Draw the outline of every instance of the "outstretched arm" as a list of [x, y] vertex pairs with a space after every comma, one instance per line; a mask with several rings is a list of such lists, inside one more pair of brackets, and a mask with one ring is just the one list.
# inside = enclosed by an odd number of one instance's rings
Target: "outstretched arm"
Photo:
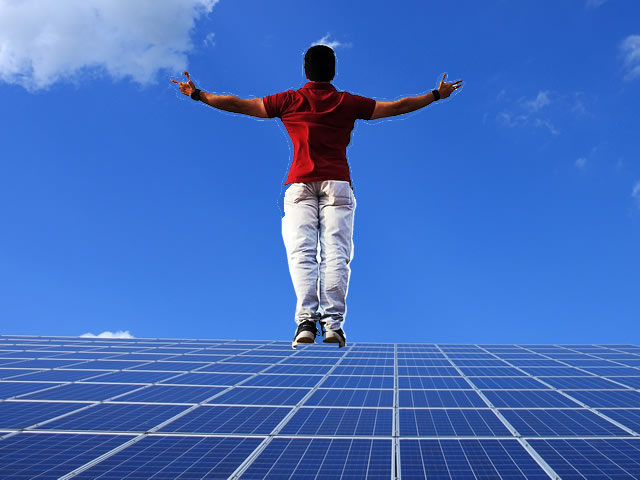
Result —
[[[263, 104], [262, 98], [244, 99], [230, 95], [217, 95], [200, 91], [200, 101], [218, 109], [235, 113], [239, 113], [262, 118], [267, 118], [267, 114]], [[194, 83], [190, 78], [188, 72], [184, 72], [188, 80], [187, 82], [181, 82], [171, 79], [171, 81], [177, 84], [183, 94], [189, 96], [197, 90]]]
[[[434, 94], [431, 92], [421, 96], [407, 97], [391, 102], [377, 102], [374, 111], [370, 120], [400, 115], [414, 111], [424, 107], [435, 101]], [[445, 73], [438, 89], [441, 98], [448, 98], [453, 91], [462, 86], [462, 80], [450, 83], [444, 81], [447, 73]]]

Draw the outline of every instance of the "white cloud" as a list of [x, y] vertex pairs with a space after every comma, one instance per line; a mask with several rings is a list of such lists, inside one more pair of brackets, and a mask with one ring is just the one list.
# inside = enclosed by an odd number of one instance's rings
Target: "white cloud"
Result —
[[546, 127], [553, 135], [557, 135], [561, 132], [548, 120], [542, 119], [536, 119], [533, 123], [534, 126], [539, 127]]
[[339, 47], [350, 47], [353, 45], [350, 43], [343, 43], [336, 40], [331, 41], [329, 40], [330, 34], [331, 33], [327, 33], [327, 34], [317, 41], [312, 43], [311, 46], [316, 45], [326, 45], [332, 48], [333, 49], [335, 49]]
[[582, 157], [581, 157], [577, 159], [575, 163], [576, 168], [581, 169], [582, 169], [586, 166], [587, 160], [586, 158]]
[[154, 83], [158, 70], [183, 71], [187, 65], [186, 54], [192, 49], [190, 34], [198, 18], [211, 12], [218, 0], [65, 0], [61, 1], [31, 0], [12, 1], [0, 0], [0, 80], [13, 84], [19, 84], [30, 90], [45, 88], [60, 80], [68, 80], [78, 84], [80, 75], [87, 72], [106, 73], [116, 80], [128, 77], [141, 84]]
[[124, 331], [120, 330], [119, 331], [113, 332], [109, 331], [105, 331], [97, 335], [90, 333], [86, 333], [81, 335], [81, 337], [92, 338], [115, 338], [130, 339], [134, 338], [128, 330]]
[[608, 0], [587, 0], [586, 5], [587, 8], [596, 8], [600, 6], [606, 2]]
[[549, 91], [540, 91], [534, 100], [526, 101], [523, 103], [526, 108], [531, 111], [535, 112], [539, 110], [546, 105], [548, 105], [550, 102], [548, 95]]
[[624, 56], [625, 67], [629, 70], [625, 76], [625, 80], [630, 80], [636, 77], [640, 76], [640, 35], [628, 35], [623, 41], [620, 46], [620, 48]]
[[638, 207], [640, 207], [640, 180], [638, 181], [637, 181], [632, 190], [632, 196], [638, 203]]
[[204, 45], [207, 46], [215, 46], [215, 40], [214, 42], [215, 33], [213, 32], [209, 32], [211, 33], [207, 34], [203, 42]]

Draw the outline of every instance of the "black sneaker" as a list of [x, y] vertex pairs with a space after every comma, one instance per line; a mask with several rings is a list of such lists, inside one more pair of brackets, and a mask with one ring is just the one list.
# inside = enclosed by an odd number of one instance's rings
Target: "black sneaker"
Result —
[[292, 348], [296, 348], [298, 344], [315, 344], [315, 338], [318, 334], [316, 323], [312, 321], [304, 321], [299, 324], [296, 331], [292, 344]]
[[326, 335], [322, 343], [337, 343], [340, 348], [345, 347], [346, 343], [346, 335], [342, 329], [332, 330], [326, 327]]

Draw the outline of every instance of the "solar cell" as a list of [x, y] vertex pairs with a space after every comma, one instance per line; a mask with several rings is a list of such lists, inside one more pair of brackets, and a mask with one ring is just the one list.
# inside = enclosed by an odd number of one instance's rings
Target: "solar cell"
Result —
[[540, 466], [516, 440], [400, 440], [401, 473], [404, 480], [431, 478], [440, 480], [449, 479], [453, 480], [462, 479], [490, 478], [516, 480], [520, 479], [535, 480], [550, 479]]
[[39, 402], [13, 401], [4, 401], [0, 403], [0, 429], [22, 429], [76, 410], [83, 408], [86, 404], [72, 403]]
[[164, 403], [199, 403], [225, 390], [227, 387], [209, 387], [187, 386], [157, 385], [152, 385], [118, 397], [116, 401], [123, 402]]
[[556, 472], [562, 472], [562, 479], [572, 480], [593, 478], [611, 480], [637, 480], [640, 476], [640, 439], [563, 439], [541, 440], [534, 439], [528, 442]]
[[480, 396], [474, 390], [399, 390], [399, 407], [406, 407], [485, 407], [487, 406]]
[[182, 480], [217, 479], [227, 479], [245, 457], [249, 455], [261, 441], [257, 438], [230, 438], [159, 436], [148, 436], [74, 477], [78, 479], [120, 479], [124, 480], [141, 479], [171, 479], [178, 478]]
[[466, 409], [408, 409], [400, 408], [399, 413], [400, 436], [511, 436], [510, 432], [496, 415], [490, 409], [478, 409], [474, 410]]
[[332, 389], [318, 389], [306, 400], [305, 405], [326, 406], [385, 407], [393, 407], [394, 390], [377, 390], [373, 389], [369, 390], [345, 389], [336, 390]]
[[393, 413], [392, 409], [360, 408], [309, 408], [303, 407], [298, 410], [279, 433], [283, 435], [302, 435], [313, 436], [317, 435], [328, 436], [392, 436], [392, 421]]
[[290, 349], [290, 342], [175, 339], [91, 339], [72, 337], [0, 336], [0, 368], [0, 478], [229, 478], [416, 478], [573, 478], [638, 478], [635, 461], [640, 439], [640, 348], [632, 345], [561, 345], [351, 344], [345, 349], [319, 344]]
[[628, 435], [625, 431], [592, 412], [585, 409], [548, 409], [528, 410], [524, 409], [514, 410], [501, 409], [500, 412], [519, 433], [525, 436], [613, 436]]
[[250, 407], [228, 406], [216, 406], [202, 405], [160, 428], [159, 432], [174, 432], [208, 434], [239, 434], [243, 435], [256, 434], [266, 435], [271, 433], [274, 429], [291, 410], [291, 408], [275, 407]]
[[132, 391], [141, 388], [137, 385], [107, 384], [90, 384], [74, 383], [59, 386], [42, 391], [21, 396], [21, 399], [30, 400], [59, 400], [94, 401], [104, 401]]
[[561, 407], [575, 408], [580, 405], [556, 391], [548, 390], [483, 390], [482, 392], [495, 407], [518, 408], [563, 408]]
[[0, 381], [0, 399], [8, 399], [19, 395], [23, 395], [32, 392], [55, 387], [63, 384], [49, 383], [26, 383], [22, 382]]
[[391, 450], [391, 440], [373, 439], [300, 439], [274, 438], [253, 462], [240, 478], [247, 479], [295, 479], [306, 480], [310, 478], [326, 479], [389, 479], [392, 473]]
[[[90, 408], [77, 412], [41, 426], [38, 428], [48, 430], [53, 429], [57, 430], [80, 431], [143, 432], [147, 431], [187, 409], [186, 406], [150, 404], [136, 404], [104, 403], [94, 405]], [[78, 408], [76, 404], [71, 404]]]
[[310, 389], [288, 388], [251, 387], [237, 387], [215, 398], [212, 402], [218, 404], [266, 405], [295, 405], [307, 394], [311, 391]]
[[3, 478], [10, 479], [56, 479], [106, 453], [116, 447], [124, 443], [131, 438], [123, 435], [67, 434], [43, 434], [21, 433], [0, 441], [0, 472]]

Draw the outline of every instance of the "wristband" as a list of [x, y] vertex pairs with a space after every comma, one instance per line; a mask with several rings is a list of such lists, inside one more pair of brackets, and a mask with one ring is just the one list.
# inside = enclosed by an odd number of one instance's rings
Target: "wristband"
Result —
[[439, 90], [433, 90], [432, 93], [436, 102], [438, 100], [441, 98], [440, 95]]
[[198, 101], [200, 101], [200, 95], [201, 91], [199, 89], [195, 89], [190, 96], [193, 100]]

